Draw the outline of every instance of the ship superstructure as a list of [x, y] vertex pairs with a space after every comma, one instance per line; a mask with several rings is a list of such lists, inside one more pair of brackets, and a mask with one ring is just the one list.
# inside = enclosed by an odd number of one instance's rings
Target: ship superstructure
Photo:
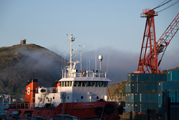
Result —
[[99, 100], [103, 100], [107, 101], [107, 90], [108, 82], [112, 81], [105, 77], [106, 75], [103, 73], [97, 71], [90, 71], [82, 70], [80, 74], [77, 69], [77, 64], [81, 62], [77, 61], [73, 62], [73, 58], [72, 51], [73, 51], [72, 46], [72, 42], [75, 40], [73, 36], [71, 35], [69, 40], [70, 42], [70, 60], [69, 64], [71, 65], [65, 67], [62, 71], [62, 79], [59, 80], [56, 86], [57, 87], [49, 88], [38, 87], [38, 93], [35, 94], [35, 107], [43, 107], [47, 104], [50, 104], [56, 107], [61, 103], [63, 102], [67, 103], [74, 102], [93, 102]]

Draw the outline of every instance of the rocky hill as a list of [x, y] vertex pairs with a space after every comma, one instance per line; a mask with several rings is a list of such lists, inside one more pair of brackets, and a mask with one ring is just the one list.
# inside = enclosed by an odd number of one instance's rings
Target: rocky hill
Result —
[[122, 96], [123, 95], [124, 97], [125, 93], [125, 85], [127, 82], [127, 80], [124, 80], [124, 81], [114, 84], [108, 87], [108, 96], [112, 99], [115, 97], [119, 97], [119, 95]]
[[10, 47], [1, 47], [0, 50], [0, 93], [7, 94], [18, 97], [18, 98], [22, 97], [25, 93], [25, 89], [26, 83], [29, 78], [34, 78], [38, 79], [40, 87], [41, 86], [52, 86], [52, 84], [56, 79], [60, 79], [61, 77], [61, 68], [65, 66], [63, 65], [66, 64], [66, 60], [65, 60], [60, 56], [53, 52], [43, 47], [33, 44], [24, 44], [22, 45], [14, 45]]

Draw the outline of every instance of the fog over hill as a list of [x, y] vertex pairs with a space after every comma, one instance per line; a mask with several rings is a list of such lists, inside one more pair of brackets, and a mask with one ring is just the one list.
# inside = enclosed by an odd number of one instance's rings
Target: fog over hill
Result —
[[29, 78], [33, 78], [38, 79], [38, 83], [40, 87], [41, 86], [52, 87], [52, 86], [56, 79], [60, 79], [61, 77], [61, 68], [65, 65], [63, 64], [67, 62], [62, 57], [55, 53], [47, 49], [37, 45], [33, 44], [27, 44], [23, 45], [16, 45], [9, 47], [4, 47], [0, 48], [0, 93], [9, 94], [13, 96], [19, 97], [25, 94], [25, 88], [27, 81]]
[[[113, 81], [108, 84], [111, 85], [120, 82], [127, 79], [127, 75], [128, 73], [132, 73], [137, 70], [138, 62], [139, 60], [140, 50], [138, 54], [129, 52], [121, 51], [114, 49], [111, 48], [110, 51], [108, 47], [104, 48], [102, 48], [92, 51], [83, 52], [82, 54], [83, 68], [89, 70], [89, 62], [90, 64], [90, 70], [94, 70], [96, 68], [99, 70], [99, 64], [98, 55], [102, 55], [103, 56], [102, 67], [102, 72], [106, 72], [108, 65], [108, 78], [112, 80]], [[175, 68], [179, 66], [179, 56], [177, 52], [178, 51], [166, 51], [166, 52], [160, 65], [159, 68], [161, 71], [164, 70]], [[75, 61], [77, 59], [80, 60], [80, 56], [78, 55], [77, 54], [74, 58]], [[96, 62], [97, 64], [95, 68], [95, 57], [96, 58]], [[109, 63], [107, 66], [108, 60], [109, 58]], [[69, 57], [66, 58], [69, 60]], [[78, 68], [80, 68], [79, 65]]]

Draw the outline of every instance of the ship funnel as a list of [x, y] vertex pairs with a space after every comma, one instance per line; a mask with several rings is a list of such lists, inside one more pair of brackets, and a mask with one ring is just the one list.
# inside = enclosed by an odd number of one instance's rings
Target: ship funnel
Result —
[[25, 102], [32, 103], [30, 107], [33, 107], [33, 103], [35, 103], [35, 93], [37, 92], [38, 86], [38, 80], [36, 79], [30, 79], [32, 78], [28, 79], [28, 81], [26, 87], [25, 98]]

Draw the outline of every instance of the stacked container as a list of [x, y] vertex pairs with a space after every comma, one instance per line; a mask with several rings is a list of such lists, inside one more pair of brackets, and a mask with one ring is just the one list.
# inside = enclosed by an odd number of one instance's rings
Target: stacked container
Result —
[[126, 87], [125, 92], [126, 92], [125, 99], [126, 101], [125, 112], [129, 112], [133, 110], [137, 112], [145, 112], [147, 108], [150, 109], [154, 109], [158, 111], [159, 106], [158, 99], [159, 90], [158, 83], [161, 82], [167, 81], [167, 75], [165, 74], [152, 74], [134, 73], [129, 73], [128, 76], [128, 82], [125, 87]]
[[148, 107], [148, 109], [154, 109], [158, 112], [161, 113], [162, 107], [162, 101], [163, 91], [169, 91], [169, 97], [171, 98], [171, 102], [179, 102], [179, 70], [171, 70], [173, 71], [168, 71], [168, 73], [166, 74], [153, 74], [133, 73], [129, 73], [128, 76], [128, 82], [125, 87], [125, 91], [126, 93], [125, 98], [126, 106], [125, 112], [135, 111], [144, 113]]

